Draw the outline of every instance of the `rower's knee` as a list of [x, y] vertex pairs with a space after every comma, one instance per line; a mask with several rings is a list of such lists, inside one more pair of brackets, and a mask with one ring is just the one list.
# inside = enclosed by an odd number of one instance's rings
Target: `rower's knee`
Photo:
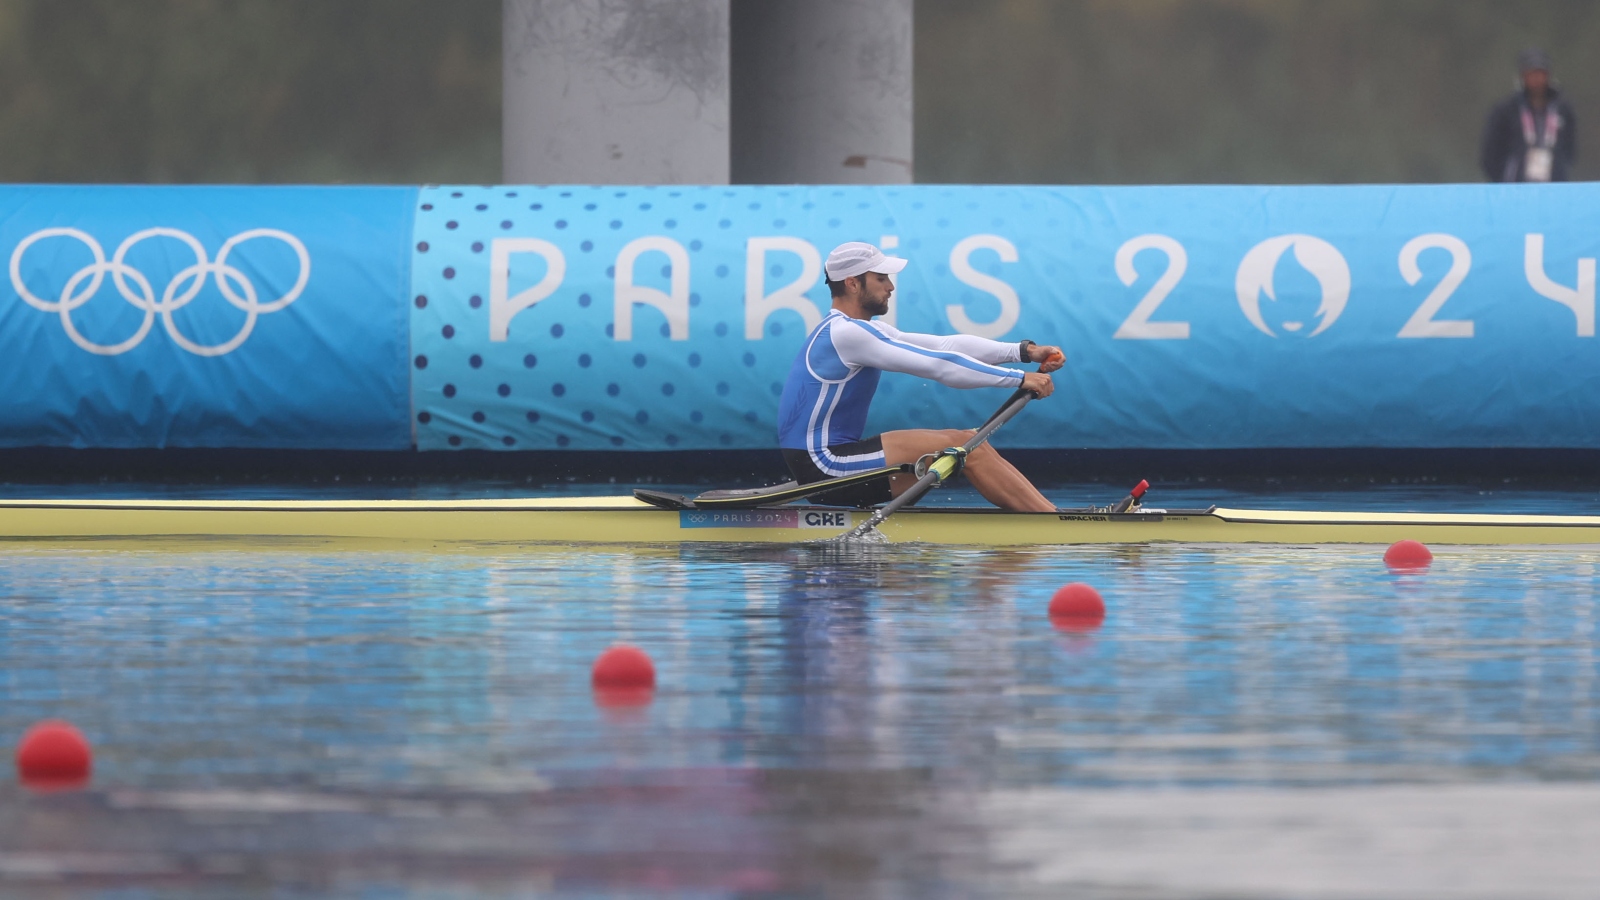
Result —
[[[964, 445], [974, 437], [977, 431], [970, 429], [947, 429], [936, 431], [940, 443], [945, 447], [959, 447]], [[997, 458], [997, 454], [989, 444], [985, 443], [967, 453], [966, 464], [976, 464], [981, 467], [986, 466], [991, 459]]]
[[968, 430], [954, 429], [936, 429], [930, 431], [930, 437], [939, 445], [940, 449], [962, 446], [971, 438], [974, 432]]
[[[965, 463], [969, 465], [975, 464], [981, 467], [985, 467], [991, 459], [997, 458], [997, 453], [987, 442], [968, 452]], [[956, 447], [963, 446], [974, 437], [977, 431], [970, 429], [950, 429], [942, 432], [942, 438], [949, 447]]]
[[990, 460], [998, 457], [997, 451], [986, 443], [969, 452], [968, 457], [968, 462], [983, 465]]

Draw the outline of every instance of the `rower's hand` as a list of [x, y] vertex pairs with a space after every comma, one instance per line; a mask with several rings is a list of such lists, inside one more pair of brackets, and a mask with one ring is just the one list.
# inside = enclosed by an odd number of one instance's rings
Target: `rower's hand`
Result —
[[1053, 382], [1049, 375], [1042, 372], [1025, 373], [1021, 387], [1022, 389], [1032, 391], [1039, 398], [1049, 397], [1053, 392]]
[[1060, 347], [1044, 345], [1030, 345], [1028, 362], [1040, 363], [1039, 371], [1043, 373], [1050, 373], [1058, 370], [1063, 367], [1066, 358]]

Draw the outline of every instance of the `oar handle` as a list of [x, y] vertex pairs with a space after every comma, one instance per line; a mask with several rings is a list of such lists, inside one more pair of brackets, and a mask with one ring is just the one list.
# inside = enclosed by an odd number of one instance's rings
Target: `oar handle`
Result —
[[[870, 518], [842, 536], [847, 539], [861, 537], [899, 510], [918, 501], [930, 490], [952, 475], [958, 467], [952, 455], [938, 457], [929, 465], [926, 473], [908, 489], [874, 512]], [[983, 445], [994, 431], [1011, 419], [1030, 401], [1039, 395], [1030, 390], [1020, 387], [974, 434], [961, 448], [961, 457]]]

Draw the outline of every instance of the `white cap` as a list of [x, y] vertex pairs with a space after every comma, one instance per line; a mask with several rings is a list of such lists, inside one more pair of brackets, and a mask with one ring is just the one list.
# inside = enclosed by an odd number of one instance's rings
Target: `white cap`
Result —
[[899, 273], [909, 262], [905, 259], [886, 256], [878, 247], [866, 242], [847, 242], [836, 247], [829, 255], [824, 267], [828, 281], [837, 282], [845, 278], [859, 276], [869, 271], [883, 274]]

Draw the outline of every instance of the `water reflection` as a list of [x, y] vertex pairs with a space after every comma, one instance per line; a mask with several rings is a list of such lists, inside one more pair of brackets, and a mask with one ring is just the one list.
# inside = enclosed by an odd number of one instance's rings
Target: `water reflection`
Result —
[[[207, 882], [203, 864], [260, 873], [263, 855], [286, 854], [313, 880], [340, 871], [365, 884], [385, 865], [473, 883], [737, 891], [820, 887], [849, 892], [888, 876], [896, 885], [969, 883], [987, 868], [981, 798], [1004, 791], [1498, 782], [1506, 779], [1592, 781], [1600, 774], [1600, 723], [1596, 716], [1596, 552], [1584, 549], [1447, 549], [1426, 573], [1391, 573], [1375, 548], [1150, 546], [1008, 549], [808, 546], [538, 547], [473, 554], [344, 553], [270, 549], [0, 548], [0, 734], [19, 735], [33, 720], [71, 718], [96, 743], [94, 783], [85, 795], [0, 797], [0, 880], [15, 868], [111, 865], [110, 858]], [[625, 715], [596, 707], [588, 675], [596, 654], [619, 640], [648, 650], [657, 665], [658, 688], [650, 703]], [[1100, 631], [1080, 636], [1053, 629], [1045, 605], [1056, 586], [1075, 580], [1095, 584], [1110, 610]], [[477, 883], [438, 847], [455, 846], [501, 874]], [[17, 861], [6, 854], [93, 851], [101, 863]], [[336, 864], [318, 843], [349, 850]]]

